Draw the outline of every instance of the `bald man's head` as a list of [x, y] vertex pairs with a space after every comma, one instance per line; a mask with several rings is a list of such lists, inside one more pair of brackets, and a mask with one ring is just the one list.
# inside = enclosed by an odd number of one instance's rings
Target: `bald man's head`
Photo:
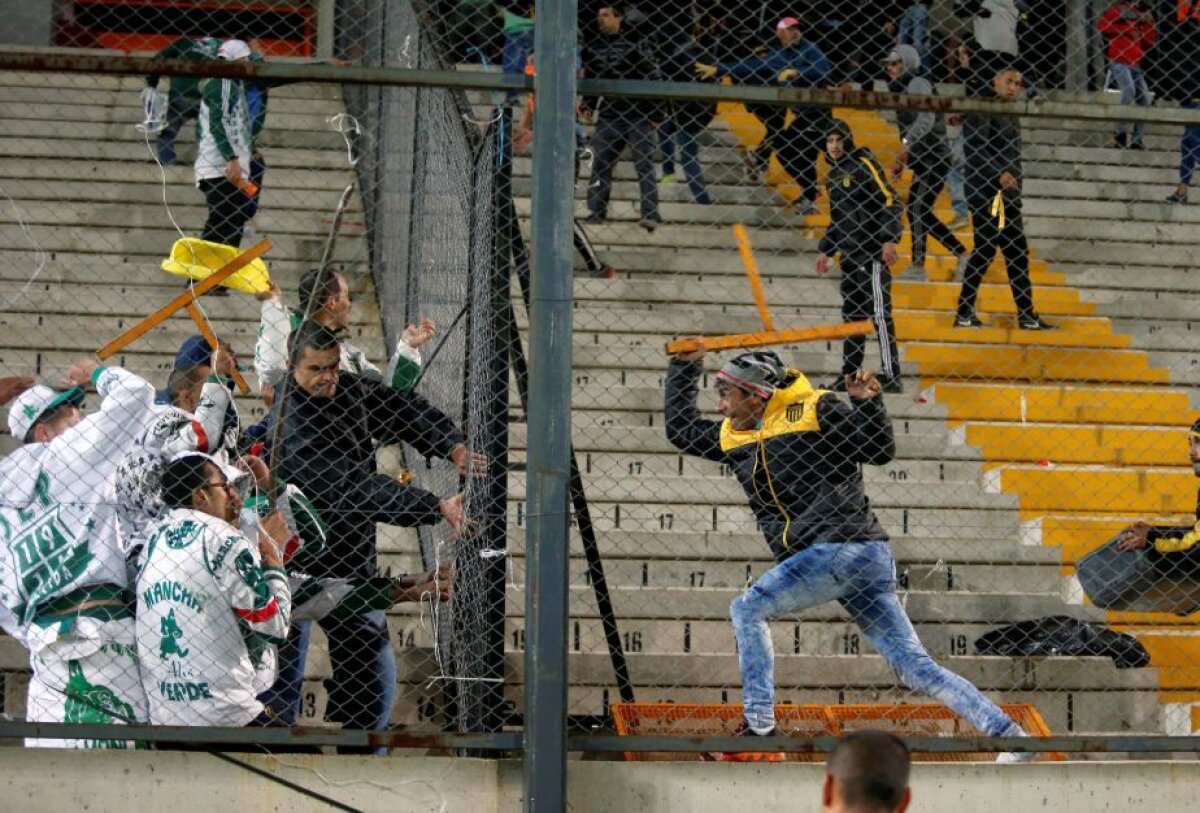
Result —
[[908, 748], [898, 737], [886, 732], [874, 730], [864, 730], [849, 734], [842, 738], [831, 752], [826, 764], [826, 774], [823, 791], [823, 810], [829, 813], [904, 813], [912, 796], [909, 788], [910, 756]]

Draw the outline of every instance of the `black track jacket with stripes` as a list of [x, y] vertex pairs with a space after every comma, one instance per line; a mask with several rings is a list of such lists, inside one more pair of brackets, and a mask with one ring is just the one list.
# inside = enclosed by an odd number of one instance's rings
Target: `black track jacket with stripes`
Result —
[[854, 147], [830, 166], [826, 181], [831, 217], [830, 225], [819, 244], [820, 252], [830, 256], [840, 251], [842, 262], [866, 262], [879, 259], [883, 244], [889, 242], [899, 242], [902, 234], [901, 202], [886, 180], [884, 170], [869, 149]]

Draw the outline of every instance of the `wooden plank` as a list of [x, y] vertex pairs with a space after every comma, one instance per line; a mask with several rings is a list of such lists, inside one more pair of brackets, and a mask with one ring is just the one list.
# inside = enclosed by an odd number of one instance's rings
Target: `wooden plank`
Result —
[[703, 348], [711, 351], [765, 346], [845, 338], [850, 336], [867, 335], [875, 333], [872, 321], [863, 321], [750, 333], [721, 336], [681, 338], [668, 342], [665, 347], [667, 354], [689, 352]]
[[148, 316], [102, 347], [97, 352], [98, 359], [104, 360], [114, 355], [163, 322], [176, 312], [195, 302], [196, 298], [206, 293], [220, 284], [227, 278], [259, 257], [271, 246], [271, 240], [264, 240], [253, 247], [239, 255], [205, 279], [196, 283], [164, 306]]

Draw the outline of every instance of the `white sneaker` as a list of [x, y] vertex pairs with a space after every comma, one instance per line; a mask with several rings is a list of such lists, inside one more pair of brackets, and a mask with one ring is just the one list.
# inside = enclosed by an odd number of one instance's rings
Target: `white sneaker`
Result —
[[[1037, 752], [1001, 752], [997, 755], [996, 763], [1001, 764], [1007, 764], [1031, 762], [1037, 758]], [[1014, 723], [999, 735], [1003, 737], [1029, 737], [1028, 733], [1023, 730], [1018, 724]]]

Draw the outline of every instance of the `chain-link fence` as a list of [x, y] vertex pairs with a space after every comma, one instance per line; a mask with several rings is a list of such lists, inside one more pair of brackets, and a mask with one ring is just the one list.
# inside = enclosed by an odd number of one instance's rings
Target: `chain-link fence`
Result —
[[[0, 23], [8, 50], [47, 56], [1, 74], [3, 369], [6, 379], [11, 437], [0, 470], [4, 713], [31, 721], [225, 726], [321, 724], [368, 730], [495, 732], [523, 724], [529, 448], [527, 363], [532, 239], [566, 240], [567, 228], [532, 235], [532, 153], [549, 148], [575, 153], [576, 253], [573, 353], [568, 705], [574, 729], [642, 733], [819, 735], [868, 725], [946, 734], [1191, 733], [1200, 696], [1193, 475], [1200, 471], [1200, 427], [1193, 422], [1196, 215], [1187, 195], [1200, 150], [1200, 5], [1180, 2], [686, 3], [579, 4], [578, 121], [573, 144], [535, 143], [535, 93], [404, 86], [389, 71], [534, 74], [532, 2], [144, 2], [20, 3]], [[114, 74], [127, 53], [216, 66], [208, 76]], [[316, 62], [379, 79], [292, 81], [274, 68]], [[109, 66], [89, 74], [67, 64], [84, 54]]]

